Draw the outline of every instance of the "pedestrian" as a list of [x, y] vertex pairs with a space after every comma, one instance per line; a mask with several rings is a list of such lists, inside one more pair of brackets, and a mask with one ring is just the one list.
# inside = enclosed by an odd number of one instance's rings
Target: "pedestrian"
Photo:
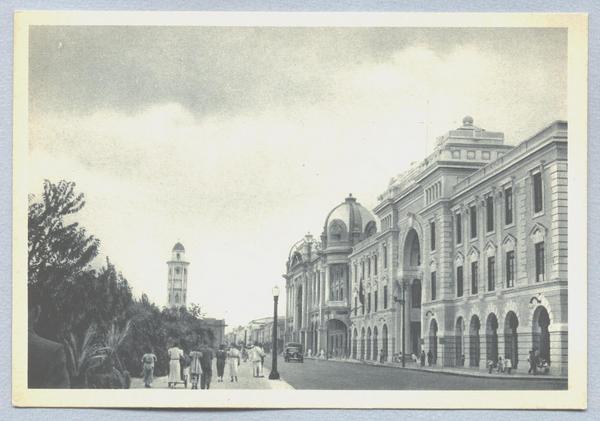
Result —
[[192, 389], [198, 389], [198, 384], [202, 373], [201, 360], [202, 354], [199, 350], [195, 350], [190, 352], [189, 356], [190, 358], [190, 378]]
[[312, 357], [312, 349], [309, 348], [307, 352], [307, 357], [310, 358]]
[[266, 354], [266, 353], [262, 345], [259, 344], [259, 347], [262, 352], [261, 354], [261, 358], [260, 371], [259, 377], [264, 377], [264, 373], [263, 368], [264, 370], [264, 362]]
[[383, 365], [384, 361], [384, 352], [383, 347], [380, 351], [380, 363], [382, 363]]
[[213, 352], [211, 348], [207, 344], [203, 344], [201, 348], [201, 354], [202, 352], [201, 361], [201, 366], [202, 370], [201, 379], [201, 389], [210, 389], [210, 385], [212, 377], [212, 368]]
[[155, 363], [157, 360], [156, 354], [152, 353], [150, 346], [146, 347], [146, 353], [142, 357], [143, 371], [144, 383], [146, 388], [150, 388], [153, 382], [153, 376]]
[[428, 366], [432, 366], [433, 360], [433, 354], [431, 350], [429, 350], [427, 354], [427, 358]]
[[249, 357], [253, 365], [253, 377], [260, 377], [261, 373], [261, 360], [264, 355], [264, 351], [258, 346], [258, 343], [255, 343], [254, 347], [250, 350]]
[[504, 361], [505, 370], [510, 376], [512, 368], [512, 363], [511, 359], [507, 357]]
[[238, 368], [240, 364], [241, 356], [240, 352], [234, 344], [230, 349], [228, 353], [228, 360], [229, 374], [231, 378], [231, 382], [238, 382]]
[[227, 358], [227, 354], [225, 350], [225, 347], [222, 343], [216, 353], [217, 378], [218, 383], [219, 382], [223, 382], [224, 369], [226, 360]]
[[420, 356], [420, 359], [421, 367], [424, 367], [425, 365], [426, 355], [423, 349]]
[[321, 359], [325, 359], [325, 353], [323, 349], [320, 350], [319, 358]]
[[530, 350], [528, 360], [530, 368], [529, 367], [528, 374], [538, 375], [537, 374], [537, 367], [535, 355], [535, 350]]
[[167, 352], [169, 359], [169, 366], [168, 387], [173, 388], [175, 387], [177, 383], [181, 382], [181, 370], [180, 359], [183, 355], [183, 350], [178, 347], [178, 342], [174, 341], [172, 346]]
[[504, 371], [504, 362], [501, 356], [498, 357], [497, 366], [497, 372], [499, 373], [503, 373]]

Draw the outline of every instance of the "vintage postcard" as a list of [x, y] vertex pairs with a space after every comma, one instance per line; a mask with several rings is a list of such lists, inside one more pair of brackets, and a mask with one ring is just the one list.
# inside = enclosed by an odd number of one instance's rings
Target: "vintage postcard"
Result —
[[15, 15], [13, 310], [13, 405], [21, 406], [222, 408], [585, 408], [587, 404], [587, 198], [587, 15], [578, 14], [235, 13], [173, 12], [22, 12]]

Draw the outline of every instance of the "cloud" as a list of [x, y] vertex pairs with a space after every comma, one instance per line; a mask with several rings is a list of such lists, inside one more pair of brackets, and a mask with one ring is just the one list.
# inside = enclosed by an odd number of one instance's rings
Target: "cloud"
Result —
[[[327, 212], [350, 192], [371, 209], [390, 178], [425, 156], [435, 137], [457, 127], [465, 114], [474, 115], [477, 126], [505, 132], [511, 144], [532, 134], [548, 120], [566, 117], [565, 63], [541, 49], [543, 65], [524, 67], [536, 50], [514, 56], [512, 47], [491, 49], [477, 39], [463, 35], [449, 43], [422, 31], [408, 42], [382, 30], [318, 32], [328, 43], [307, 30], [277, 38], [265, 31], [234, 30], [226, 37], [223, 31], [174, 35], [167, 31], [132, 33], [119, 44], [115, 34], [60, 29], [43, 39], [33, 39], [38, 51], [32, 84], [35, 105], [30, 113], [30, 190], [39, 192], [42, 178], [75, 180], [89, 203], [81, 214], [82, 224], [102, 240], [102, 249], [130, 280], [137, 294], [143, 291], [162, 305], [166, 296], [166, 264], [172, 245], [179, 239], [185, 246], [191, 263], [189, 300], [201, 303], [210, 315], [226, 316], [233, 325], [270, 313], [272, 284], [283, 286], [282, 274], [290, 246], [309, 230], [318, 237]], [[55, 57], [42, 48], [65, 38], [67, 58]], [[69, 77], [74, 78], [56, 100], [49, 99], [53, 92]], [[218, 50], [191, 41], [222, 42]], [[206, 99], [211, 107], [198, 107], [193, 95]], [[563, 48], [560, 37], [553, 41], [558, 52]]]

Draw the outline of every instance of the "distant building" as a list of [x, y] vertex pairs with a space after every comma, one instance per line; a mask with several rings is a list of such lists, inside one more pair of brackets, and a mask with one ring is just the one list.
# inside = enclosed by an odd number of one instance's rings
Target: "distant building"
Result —
[[[188, 271], [189, 262], [185, 260], [185, 247], [178, 241], [172, 249], [172, 253], [171, 260], [167, 261], [168, 269], [168, 295], [167, 299], [168, 307], [173, 308], [187, 307], [187, 293]], [[204, 325], [213, 332], [214, 338], [213, 346], [218, 346], [224, 342], [225, 334], [224, 332], [226, 324], [224, 319], [204, 318], [202, 320]]]
[[168, 307], [187, 307], [187, 288], [188, 270], [189, 262], [185, 261], [185, 249], [181, 243], [178, 242], [173, 246], [171, 260], [167, 261], [168, 269], [168, 297], [167, 299]]
[[307, 348], [327, 350], [330, 355], [359, 359], [377, 360], [382, 352], [388, 362], [404, 348], [406, 354], [431, 351], [436, 365], [482, 368], [500, 356], [511, 359], [514, 368], [526, 372], [528, 353], [532, 349], [549, 364], [551, 373], [566, 374], [568, 358], [567, 280], [567, 122], [557, 121], [516, 146], [505, 145], [503, 133], [490, 132], [475, 126], [471, 117], [465, 117], [462, 126], [439, 138], [433, 153], [391, 181], [372, 213], [350, 196], [327, 215], [320, 243], [308, 235], [291, 248], [286, 267], [286, 340], [300, 340]]

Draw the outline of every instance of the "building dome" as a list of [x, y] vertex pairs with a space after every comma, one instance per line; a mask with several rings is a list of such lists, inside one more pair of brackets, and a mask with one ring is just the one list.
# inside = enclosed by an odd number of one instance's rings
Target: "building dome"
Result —
[[328, 215], [325, 222], [324, 231], [326, 237], [328, 241], [350, 241], [354, 243], [354, 240], [362, 240], [367, 232], [376, 231], [377, 227], [375, 216], [366, 208], [356, 201], [356, 199], [350, 194], [344, 201], [333, 209]]
[[174, 252], [185, 252], [185, 250], [183, 246], [180, 242], [177, 242], [174, 246], [172, 250]]

